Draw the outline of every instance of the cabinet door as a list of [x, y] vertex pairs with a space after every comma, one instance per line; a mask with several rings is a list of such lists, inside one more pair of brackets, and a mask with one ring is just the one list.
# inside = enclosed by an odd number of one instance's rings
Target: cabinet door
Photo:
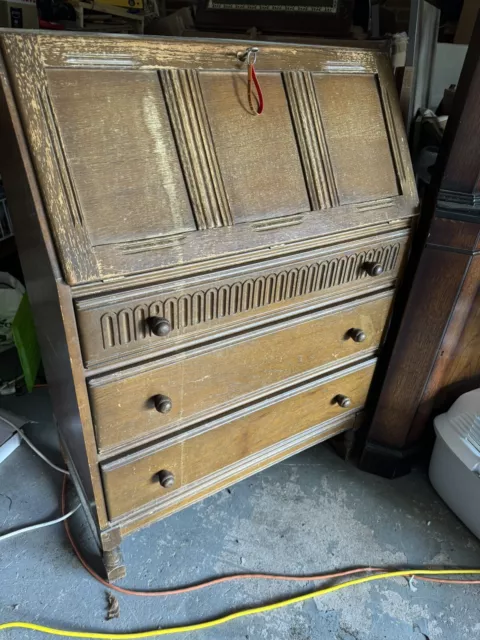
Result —
[[2, 33], [0, 39], [4, 58], [32, 155], [46, 211], [67, 282], [76, 284], [122, 277], [179, 266], [193, 270], [211, 268], [225, 259], [232, 263], [279, 254], [286, 242], [311, 242], [312, 238], [410, 216], [415, 212], [415, 190], [388, 61], [380, 53], [333, 48], [262, 45], [256, 65], [266, 104], [263, 115], [252, 114], [247, 95], [247, 71], [236, 55], [247, 46], [240, 42], [204, 42], [139, 38]]

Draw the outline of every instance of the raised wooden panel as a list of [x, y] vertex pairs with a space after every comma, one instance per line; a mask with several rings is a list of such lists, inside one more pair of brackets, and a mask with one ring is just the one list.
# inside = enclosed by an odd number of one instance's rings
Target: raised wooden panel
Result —
[[320, 111], [316, 97], [312, 74], [304, 72], [288, 72], [283, 74], [285, 86], [290, 106], [292, 118], [300, 151], [306, 182], [311, 203], [314, 210], [318, 210], [336, 206], [339, 204], [335, 178], [326, 141], [324, 129]]
[[314, 74], [313, 79], [324, 125], [329, 154], [333, 168], [340, 204], [346, 204], [378, 200], [399, 194], [398, 184], [376, 80], [373, 75], [326, 74]]
[[[333, 313], [326, 311], [254, 332], [248, 336], [220, 342], [207, 351], [200, 349], [107, 376], [91, 381], [90, 395], [98, 446], [101, 451], [159, 433], [164, 434], [187, 424], [230, 409], [234, 406], [317, 374], [321, 368], [330, 369], [349, 359], [371, 353], [380, 345], [393, 294], [389, 293], [371, 301], [342, 306]], [[167, 413], [160, 413], [155, 409], [154, 398], [158, 393], [171, 399], [172, 409]], [[365, 335], [364, 341], [356, 342], [350, 332], [354, 329], [360, 329]]]
[[266, 106], [264, 113], [259, 117], [251, 114], [247, 98], [246, 73], [199, 72], [200, 84], [234, 222], [252, 221], [309, 211], [310, 206], [282, 79], [281, 73], [258, 73]]
[[58, 152], [63, 155], [71, 188], [70, 198], [80, 217], [84, 219], [92, 246], [141, 239], [196, 229], [184, 183], [180, 166], [158, 77], [155, 72], [133, 72], [114, 70], [73, 70], [50, 69], [47, 73], [48, 89], [54, 116], [53, 127], [58, 140]]
[[170, 116], [175, 134], [188, 189], [197, 223], [199, 229], [227, 226], [232, 224], [231, 213], [210, 129], [198, 79], [198, 72], [191, 70], [161, 70], [160, 75]]
[[[330, 419], [351, 411], [358, 411], [364, 404], [373, 373], [375, 363], [370, 361], [345, 372], [306, 384], [257, 405], [253, 411], [243, 416], [234, 415], [173, 439], [113, 462], [102, 465], [105, 493], [110, 519], [115, 519], [130, 511], [155, 502], [169, 504], [173, 499], [181, 500], [183, 492], [192, 487], [192, 502], [194, 493], [228, 475], [234, 477], [242, 467], [245, 471], [259, 461], [257, 455], [267, 448], [277, 446], [280, 450], [282, 441], [305, 432], [306, 438], [309, 429]], [[172, 488], [162, 488], [158, 475], [163, 469], [173, 473], [176, 482]], [[348, 409], [342, 409], [335, 400], [339, 394], [349, 396], [351, 403]]]
[[[134, 357], [150, 352], [160, 353], [208, 336], [221, 330], [246, 329], [246, 323], [263, 320], [283, 312], [300, 310], [303, 305], [312, 305], [343, 291], [351, 290], [359, 293], [388, 285], [400, 270], [406, 253], [408, 233], [404, 231], [387, 235], [383, 238], [363, 240], [326, 249], [308, 252], [282, 260], [245, 266], [233, 271], [223, 271], [183, 280], [181, 285], [167, 283], [133, 291], [126, 291], [76, 301], [77, 316], [85, 364], [89, 368], [105, 364], [126, 356]], [[171, 324], [171, 332], [166, 336], [156, 337], [150, 330], [148, 319], [153, 316], [165, 317]], [[378, 277], [370, 277], [364, 267], [368, 262], [378, 262], [383, 268], [384, 274]]]

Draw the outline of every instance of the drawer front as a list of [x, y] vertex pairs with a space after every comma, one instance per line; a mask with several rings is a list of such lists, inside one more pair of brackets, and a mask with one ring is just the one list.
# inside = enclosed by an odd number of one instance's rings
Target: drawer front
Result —
[[213, 347], [180, 354], [151, 365], [151, 369], [146, 371], [136, 367], [119, 374], [112, 374], [91, 381], [90, 396], [98, 447], [101, 452], [152, 435], [177, 429], [181, 426], [207, 418], [258, 397], [317, 374], [325, 367], [332, 368], [349, 359], [373, 352], [380, 343], [392, 300], [392, 294], [388, 292], [362, 302], [342, 306], [335, 311], [320, 312], [286, 323], [259, 330], [248, 336], [219, 342]]
[[[167, 283], [129, 292], [125, 291], [76, 301], [76, 311], [84, 361], [88, 369], [114, 363], [121, 358], [138, 358], [148, 353], [162, 353], [208, 337], [221, 331], [227, 333], [282, 314], [290, 313], [351, 291], [368, 292], [392, 281], [400, 270], [406, 253], [408, 231], [399, 231], [380, 238], [370, 238], [327, 249], [317, 250], [264, 263], [244, 266], [224, 272]], [[379, 265], [380, 269], [372, 269], [373, 265]]]
[[[228, 477], [238, 479], [257, 466], [264, 451], [264, 459], [275, 458], [284, 443], [291, 443], [294, 437], [309, 439], [311, 428], [333, 418], [359, 410], [364, 404], [372, 378], [375, 362], [371, 360], [348, 370], [306, 384], [260, 403], [250, 413], [242, 412], [191, 431], [188, 435], [180, 435], [139, 453], [102, 465], [105, 495], [110, 519], [114, 520], [146, 505], [169, 509], [175, 501], [184, 505], [195, 501], [196, 495], [201, 494], [209, 484], [214, 484]], [[348, 408], [342, 408], [339, 403], [344, 396], [350, 400]]]

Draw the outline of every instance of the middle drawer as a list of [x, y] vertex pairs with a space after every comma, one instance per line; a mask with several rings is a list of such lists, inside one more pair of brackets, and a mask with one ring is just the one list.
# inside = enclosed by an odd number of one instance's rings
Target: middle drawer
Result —
[[147, 440], [196, 422], [287, 386], [374, 351], [380, 343], [392, 301], [392, 292], [387, 292], [370, 298], [310, 314], [202, 347], [91, 379], [89, 383], [90, 397], [98, 448], [100, 452], [107, 452], [120, 446]]

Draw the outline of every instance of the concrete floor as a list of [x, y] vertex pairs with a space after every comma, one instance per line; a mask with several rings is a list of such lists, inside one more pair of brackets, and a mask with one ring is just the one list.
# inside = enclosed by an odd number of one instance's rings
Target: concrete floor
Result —
[[[194, 583], [211, 576], [250, 571], [305, 574], [361, 565], [456, 565], [480, 567], [480, 542], [469, 533], [431, 489], [424, 471], [420, 469], [392, 482], [367, 474], [340, 460], [325, 444], [302, 453], [126, 539], [123, 546], [129, 576], [120, 584], [149, 589]], [[106, 589], [89, 577], [74, 556], [64, 536], [62, 524], [0, 543], [0, 621], [25, 620], [66, 628], [111, 632], [137, 631], [208, 620], [234, 610], [269, 602], [314, 589], [312, 584], [255, 581], [231, 583], [184, 596], [156, 599], [119, 596], [121, 618], [106, 622]], [[239, 639], [244, 640], [419, 640], [480, 638], [480, 588], [417, 583], [412, 589], [404, 578], [363, 585], [267, 614], [237, 620], [218, 628], [189, 634], [195, 640]], [[23, 445], [0, 466], [0, 532], [57, 516], [61, 478]], [[45, 390], [38, 390], [30, 397], [1, 399], [1, 405], [39, 421], [30, 430], [32, 437], [56, 457], [49, 401]], [[28, 640], [43, 637], [36, 633], [16, 630], [0, 634], [2, 640]], [[75, 526], [84, 538], [89, 533], [79, 514]]]

